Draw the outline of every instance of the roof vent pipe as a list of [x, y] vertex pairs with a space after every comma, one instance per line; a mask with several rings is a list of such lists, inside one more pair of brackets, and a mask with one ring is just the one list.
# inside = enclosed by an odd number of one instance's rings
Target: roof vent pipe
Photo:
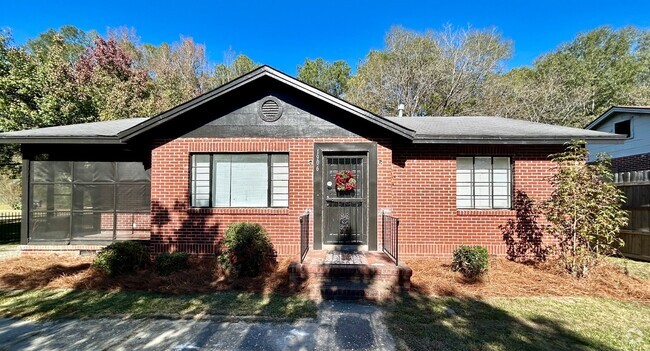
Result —
[[403, 116], [403, 112], [405, 107], [403, 103], [402, 105], [401, 102], [398, 106], [398, 117], [402, 117]]

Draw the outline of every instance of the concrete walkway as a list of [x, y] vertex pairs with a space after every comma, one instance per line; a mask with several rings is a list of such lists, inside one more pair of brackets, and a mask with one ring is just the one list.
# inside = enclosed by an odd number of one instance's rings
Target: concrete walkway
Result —
[[70, 320], [39, 323], [13, 319], [0, 319], [0, 350], [211, 350], [394, 350], [394, 344], [383, 321], [383, 312], [375, 306], [355, 303], [333, 302], [321, 303], [316, 320], [303, 320], [291, 323], [228, 322], [207, 320], [117, 319]]

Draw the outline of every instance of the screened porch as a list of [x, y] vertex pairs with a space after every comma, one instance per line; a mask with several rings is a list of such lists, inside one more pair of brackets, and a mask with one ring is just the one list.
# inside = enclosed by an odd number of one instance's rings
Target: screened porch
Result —
[[150, 230], [150, 173], [141, 162], [28, 161], [28, 200], [26, 204], [28, 208], [27, 243], [90, 243], [105, 244], [117, 240], [149, 240]]

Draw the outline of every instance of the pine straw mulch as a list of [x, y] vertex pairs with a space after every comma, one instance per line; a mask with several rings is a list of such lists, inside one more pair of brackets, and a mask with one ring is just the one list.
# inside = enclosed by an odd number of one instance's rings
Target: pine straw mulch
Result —
[[[24, 255], [0, 261], [0, 290], [51, 288], [67, 288], [114, 291], [125, 290], [134, 290], [175, 294], [200, 293], [234, 290], [262, 293], [278, 293], [284, 295], [304, 294], [304, 285], [298, 286], [289, 283], [288, 268], [291, 259], [282, 260], [272, 269], [256, 278], [237, 278], [231, 277], [218, 270], [214, 258], [190, 258], [190, 269], [179, 271], [167, 276], [159, 276], [152, 266], [130, 275], [111, 277], [91, 266], [92, 257], [72, 257], [53, 255]], [[424, 259], [410, 259], [405, 263], [413, 269], [412, 291], [419, 294], [478, 298], [498, 297], [561, 296], [586, 296], [650, 302], [650, 280], [642, 280], [626, 275], [620, 267], [605, 261], [595, 267], [587, 278], [577, 279], [567, 274], [554, 263], [530, 264], [516, 263], [500, 258], [492, 258], [488, 273], [480, 282], [466, 282], [460, 274], [450, 271], [448, 260]]]
[[126, 290], [134, 290], [172, 294], [205, 293], [220, 291], [235, 290], [260, 293], [276, 293], [284, 295], [294, 295], [302, 288], [290, 284], [287, 269], [291, 260], [287, 259], [280, 262], [272, 269], [255, 278], [233, 278], [218, 270], [215, 259], [190, 257], [190, 269], [175, 272], [168, 276], [159, 276], [153, 267], [148, 267], [133, 274], [111, 277], [91, 265], [93, 257], [71, 257], [52, 255], [23, 255], [18, 257], [7, 259], [0, 262], [0, 290], [51, 288], [66, 288], [115, 291]]
[[463, 279], [460, 273], [452, 272], [448, 261], [429, 259], [417, 259], [407, 260], [406, 264], [413, 269], [412, 284], [412, 292], [428, 295], [466, 297], [476, 298], [497, 297], [562, 296], [582, 296], [599, 297], [650, 302], [650, 280], [641, 280], [625, 274], [622, 268], [606, 261], [602, 261], [592, 269], [589, 276], [585, 278], [577, 279], [566, 273], [554, 262], [532, 264], [518, 263], [501, 258], [492, 258], [490, 262], [489, 272], [478, 282], [469, 282]]

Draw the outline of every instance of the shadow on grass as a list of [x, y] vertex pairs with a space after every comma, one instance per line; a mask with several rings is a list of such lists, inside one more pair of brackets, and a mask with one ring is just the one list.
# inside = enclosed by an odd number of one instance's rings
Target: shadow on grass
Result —
[[402, 294], [388, 307], [387, 322], [389, 329], [395, 337], [398, 349], [411, 350], [579, 350], [615, 350], [605, 345], [585, 338], [568, 329], [564, 322], [540, 316], [527, 319], [516, 317], [506, 311], [478, 299], [464, 297], [460, 298], [453, 297], [453, 291], [446, 297], [429, 297], [417, 294]]
[[236, 291], [207, 294], [170, 295], [138, 291], [126, 291], [112, 292], [85, 290], [67, 290], [37, 289], [33, 290], [0, 291], [0, 315], [41, 320], [64, 318], [102, 318], [106, 317], [149, 318], [155, 317], [178, 318], [200, 315], [215, 315], [227, 317], [240, 317], [244, 316], [286, 320], [314, 317], [316, 312], [316, 306], [313, 302], [304, 299], [270, 294], [266, 295]]

